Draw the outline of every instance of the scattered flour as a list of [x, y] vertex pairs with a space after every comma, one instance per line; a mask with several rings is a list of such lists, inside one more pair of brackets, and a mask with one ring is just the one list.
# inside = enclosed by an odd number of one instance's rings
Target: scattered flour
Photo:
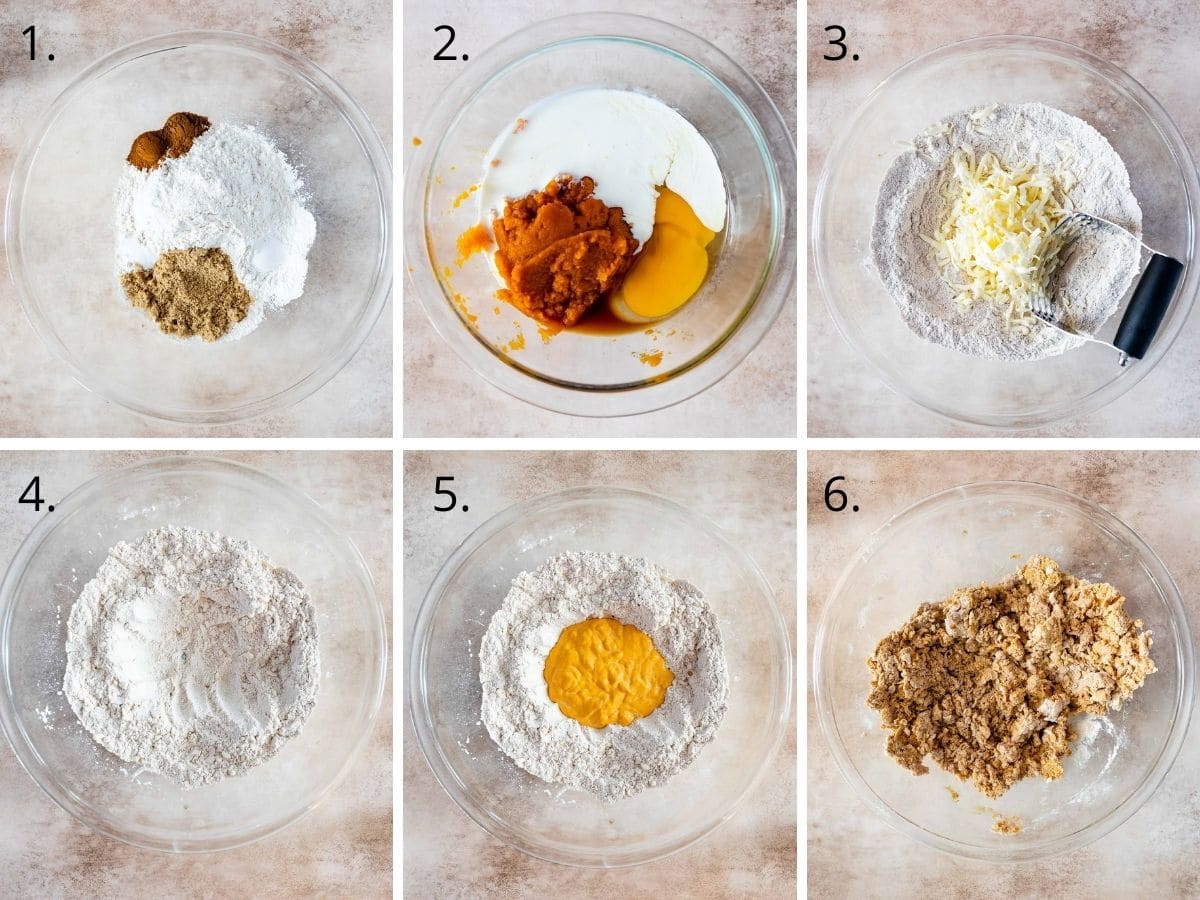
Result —
[[69, 616], [64, 692], [72, 709], [94, 740], [121, 759], [193, 787], [240, 774], [274, 756], [288, 739], [298, 734], [316, 702], [320, 671], [314, 609], [302, 583], [289, 570], [278, 568], [253, 545], [195, 529], [170, 526], [151, 531], [133, 543], [118, 543], [83, 589]]
[[284, 307], [302, 294], [307, 274], [307, 255], [315, 238], [315, 220], [303, 203], [303, 181], [281, 151], [264, 135], [250, 126], [219, 121], [197, 138], [185, 156], [164, 159], [157, 168], [145, 171], [128, 164], [118, 180], [116, 192], [117, 275], [139, 266], [149, 269], [163, 252], [174, 249], [219, 248], [229, 256], [235, 273], [254, 299], [245, 318], [219, 340], [238, 340], [258, 327], [267, 311]]
[[[694, 585], [674, 579], [644, 559], [592, 552], [569, 552], [550, 558], [535, 570], [519, 574], [487, 630], [479, 649], [483, 722], [494, 741], [517, 765], [543, 780], [593, 792], [610, 802], [664, 783], [692, 762], [704, 745], [712, 741], [726, 709], [729, 682], [723, 644], [713, 612]], [[546, 657], [565, 627], [590, 617], [610, 617], [635, 626], [649, 636], [675, 677], [659, 709], [628, 726], [612, 725], [602, 729], [587, 727], [563, 715], [549, 698], [543, 673]]]
[[[1008, 169], [1027, 161], [1054, 175], [1063, 188], [1063, 207], [1102, 217], [1121, 225], [1140, 238], [1142, 217], [1123, 162], [1107, 140], [1087, 122], [1041, 103], [976, 107], [929, 126], [893, 163], [882, 182], [877, 201], [871, 243], [875, 266], [907, 325], [923, 339], [975, 356], [1008, 359], [1037, 359], [1059, 354], [1084, 343], [1033, 320], [1026, 329], [1005, 329], [1002, 312], [981, 301], [964, 308], [955, 303], [955, 294], [921, 235], [936, 235], [950, 206], [941, 189], [953, 175], [952, 153], [968, 146], [978, 158], [991, 151]], [[1136, 241], [1104, 230], [1081, 240], [1069, 272], [1057, 282], [1072, 323], [1081, 331], [1094, 334], [1115, 311], [1138, 269], [1140, 246]]]

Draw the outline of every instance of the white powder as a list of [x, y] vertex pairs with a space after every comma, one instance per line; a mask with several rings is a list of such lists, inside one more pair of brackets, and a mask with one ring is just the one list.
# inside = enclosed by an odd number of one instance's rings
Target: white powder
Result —
[[[1006, 330], [1003, 313], [983, 300], [963, 309], [921, 235], [937, 235], [950, 206], [941, 189], [953, 175], [952, 154], [961, 147], [971, 148], [977, 159], [991, 151], [1007, 169], [1030, 161], [1063, 183], [1065, 207], [1111, 220], [1141, 237], [1141, 213], [1122, 160], [1105, 138], [1085, 121], [1039, 103], [983, 107], [961, 112], [929, 127], [891, 164], [878, 193], [871, 245], [875, 266], [907, 325], [922, 338], [973, 356], [1010, 359], [1037, 359], [1058, 354], [1084, 343], [1035, 321], [1026, 329]], [[1069, 271], [1056, 282], [1071, 322], [1078, 330], [1094, 334], [1115, 311], [1138, 269], [1140, 247], [1134, 239], [1102, 231], [1082, 239]]]
[[[704, 745], [712, 741], [727, 707], [728, 675], [723, 645], [714, 614], [694, 585], [674, 579], [644, 559], [590, 552], [567, 552], [549, 559], [535, 570], [517, 575], [500, 609], [494, 614], [479, 649], [483, 723], [494, 741], [519, 767], [544, 780], [592, 792], [611, 802], [664, 783], [693, 761]], [[565, 717], [549, 697], [543, 673], [546, 658], [565, 627], [591, 617], [609, 617], [637, 627], [650, 638], [675, 677], [658, 709], [628, 726], [612, 725], [598, 730]]]
[[275, 755], [286, 741], [298, 734], [316, 702], [320, 672], [314, 609], [302, 583], [248, 543], [195, 529], [172, 526], [151, 531], [134, 543], [118, 543], [82, 591], [69, 614], [64, 694], [82, 724], [101, 746], [122, 759], [191, 787], [242, 774]]
[[139, 266], [149, 269], [163, 252], [174, 249], [219, 248], [228, 255], [236, 275], [254, 299], [245, 318], [220, 339], [237, 340], [257, 328], [267, 311], [280, 308], [302, 295], [307, 274], [307, 256], [315, 237], [315, 220], [302, 201], [303, 182], [281, 151], [263, 134], [247, 125], [218, 122], [197, 138], [185, 156], [163, 159], [157, 168], [145, 171], [128, 164], [119, 178], [116, 191], [117, 275]]

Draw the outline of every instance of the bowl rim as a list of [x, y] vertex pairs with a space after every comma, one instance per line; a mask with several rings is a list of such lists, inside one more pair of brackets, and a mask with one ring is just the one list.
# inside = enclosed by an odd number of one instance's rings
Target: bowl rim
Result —
[[[1088, 415], [1117, 400], [1146, 377], [1168, 352], [1185, 327], [1200, 292], [1200, 176], [1187, 142], [1173, 119], [1146, 87], [1121, 68], [1070, 42], [1035, 35], [999, 34], [974, 37], [946, 44], [921, 53], [892, 71], [864, 98], [848, 121], [839, 130], [823, 162], [813, 201], [811, 249], [814, 269], [820, 294], [840, 336], [891, 391], [953, 423], [972, 425], [993, 432], [1012, 432], [1061, 423]], [[1122, 370], [1116, 378], [1047, 414], [988, 414], [965, 412], [932, 398], [916, 398], [859, 345], [849, 324], [834, 301], [831, 275], [823, 264], [830, 184], [838, 161], [866, 113], [897, 80], [945, 58], [997, 51], [1034, 51], [1093, 71], [1122, 91], [1143, 110], [1178, 167], [1186, 206], [1190, 213], [1186, 223], [1188, 253], [1185, 272], [1172, 304], [1180, 313], [1157, 337], [1143, 360]]]
[[63, 510], [128, 478], [184, 468], [200, 471], [219, 472], [258, 482], [283, 493], [307, 510], [313, 517], [344, 544], [357, 575], [370, 595], [371, 631], [380, 653], [372, 674], [373, 688], [367, 704], [363, 730], [335, 776], [303, 805], [280, 820], [242, 834], [230, 833], [201, 840], [182, 838], [167, 840], [124, 831], [96, 815], [71, 792], [63, 789], [29, 741], [18, 717], [12, 694], [8, 648], [14, 609], [14, 596], [29, 563], [57, 525], [58, 520], [43, 516], [22, 542], [0, 581], [0, 689], [0, 728], [19, 764], [45, 795], [74, 818], [105, 837], [150, 850], [182, 854], [212, 853], [244, 846], [282, 830], [303, 818], [324, 800], [344, 779], [358, 760], [375, 727], [386, 684], [388, 649], [385, 619], [373, 577], [364, 557], [352, 539], [334, 524], [312, 496], [248, 464], [219, 457], [200, 455], [170, 455], [120, 467], [96, 475], [70, 490], [55, 506]]
[[[78, 74], [33, 122], [13, 165], [6, 199], [4, 236], [10, 275], [26, 318], [43, 343], [67, 366], [70, 376], [82, 386], [146, 418], [185, 424], [227, 424], [246, 420], [293, 405], [317, 391], [346, 366], [369, 336], [392, 294], [392, 164], [379, 134], [363, 109], [335, 79], [308, 59], [280, 44], [253, 35], [209, 28], [165, 33], [131, 42], [101, 57]], [[336, 352], [293, 385], [261, 398], [213, 407], [157, 407], [91, 376], [79, 364], [41, 310], [36, 291], [24, 264], [20, 234], [23, 210], [33, 166], [46, 133], [69, 104], [102, 75], [145, 56], [182, 50], [198, 45], [273, 59], [327, 98], [338, 113], [367, 160], [374, 180], [380, 241], [367, 299], [356, 317], [356, 326]]]
[[[813, 693], [821, 729], [839, 771], [859, 798], [895, 830], [923, 844], [956, 857], [1006, 863], [1027, 862], [1081, 848], [1116, 829], [1141, 808], [1157, 790], [1173, 766], [1185, 741], [1195, 703], [1196, 660], [1188, 617], [1177, 585], [1162, 560], [1136, 532], [1109, 510], [1081, 496], [1054, 485], [1024, 480], [983, 480], [941, 489], [908, 505], [889, 518], [863, 541], [840, 574], [823, 607], [814, 641], [812, 665]], [[893, 531], [951, 501], [960, 502], [987, 496], [1039, 497], [1065, 504], [1087, 514], [1099, 527], [1129, 543], [1139, 553], [1139, 562], [1158, 588], [1170, 614], [1169, 623], [1175, 633], [1180, 674], [1172, 727], [1154, 762], [1134, 789], [1113, 809], [1098, 820], [1059, 838], [1011, 848], [992, 848], [969, 844], [930, 832], [896, 812], [869, 785], [850, 760], [840, 739], [822, 663], [830, 649], [831, 627], [839, 599], [851, 575], [874, 553]]]
[[[680, 403], [718, 383], [734, 370], [771, 330], [785, 304], [795, 301], [797, 245], [796, 236], [796, 159], [794, 139], [775, 103], [755, 78], [714, 44], [676, 25], [641, 15], [603, 12], [571, 14], [548, 19], [502, 37], [472, 61], [480, 64], [459, 74], [421, 129], [438, 138], [415, 147], [406, 165], [405, 209], [406, 213], [405, 246], [410, 282], [433, 329], [477, 376], [515, 398], [547, 410], [578, 417], [608, 418], [648, 413]], [[445, 297], [430, 257], [426, 218], [434, 164], [449, 131], [478, 93], [518, 64], [544, 51], [587, 40], [621, 41], [642, 46], [683, 60], [716, 85], [742, 113], [742, 118], [753, 133], [769, 183], [772, 224], [771, 245], [755, 296], [705, 354], [669, 375], [651, 377], [631, 386], [591, 387], [540, 377], [502, 357], [464, 326], [461, 315]], [[700, 365], [720, 357], [722, 369]]]
[[[616, 486], [585, 486], [561, 489], [517, 502], [493, 515], [468, 534], [445, 559], [423, 597], [415, 622], [408, 666], [408, 688], [405, 699], [421, 753], [439, 785], [459, 809], [494, 838], [534, 858], [574, 867], [606, 869], [629, 868], [662, 859], [701, 841], [734, 815], [747, 796], [758, 787], [779, 750], [792, 714], [793, 667], [791, 641], [784, 616], [769, 581], [752, 557], [740, 548], [715, 522], [675, 501], [649, 491]], [[583, 857], [580, 851], [571, 850], [567, 856], [558, 848], [531, 845], [499, 821], [469, 804], [455, 771], [445, 759], [432, 730], [425, 669], [431, 639], [430, 624], [437, 607], [443, 601], [445, 586], [471, 556], [498, 532], [531, 513], [565, 503], [616, 499], [662, 507], [693, 521], [723, 543], [740, 561], [761, 589], [775, 634], [780, 638], [781, 664], [776, 679], [778, 711], [770, 723], [772, 735], [758, 768], [743, 790], [712, 823], [681, 841], [645, 855], [613, 860], [601, 853]]]

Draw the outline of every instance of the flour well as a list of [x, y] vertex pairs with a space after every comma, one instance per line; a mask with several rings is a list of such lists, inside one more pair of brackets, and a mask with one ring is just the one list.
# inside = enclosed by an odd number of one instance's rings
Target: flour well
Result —
[[303, 201], [303, 181], [282, 153], [263, 133], [247, 125], [218, 122], [197, 138], [185, 156], [164, 159], [157, 168], [146, 171], [127, 165], [118, 180], [116, 196], [117, 275], [139, 266], [150, 269], [163, 251], [213, 247], [226, 252], [236, 275], [254, 299], [245, 318], [232, 327], [222, 340], [236, 340], [256, 329], [268, 311], [281, 308], [302, 295], [307, 275], [307, 255], [315, 239], [315, 221]]
[[[1058, 354], [1083, 343], [1033, 320], [1024, 327], [1008, 328], [1001, 313], [982, 301], [963, 309], [955, 301], [956, 292], [938, 266], [923, 235], [937, 235], [950, 204], [942, 192], [952, 175], [951, 159], [955, 151], [965, 147], [978, 159], [990, 151], [1009, 169], [1028, 163], [1055, 176], [1064, 209], [1086, 212], [1112, 221], [1141, 237], [1141, 213], [1124, 164], [1107, 140], [1085, 121], [1039, 103], [987, 106], [964, 111], [928, 127], [893, 163], [880, 186], [870, 246], [877, 271], [907, 325], [922, 338], [973, 356], [1009, 359], [1037, 359]], [[1058, 282], [1071, 324], [1083, 332], [1095, 334], [1116, 310], [1137, 271], [1140, 249], [1136, 240], [1098, 232], [1081, 243], [1068, 276]]]
[[260, 550], [245, 542], [194, 529], [170, 526], [152, 531], [133, 543], [117, 543], [75, 602], [69, 617], [64, 695], [82, 724], [100, 745], [121, 759], [193, 787], [241, 774], [273, 757], [288, 740], [298, 734], [316, 702], [320, 671], [314, 609], [302, 583], [288, 570], [276, 567]]
[[[494, 614], [481, 645], [482, 720], [493, 740], [518, 766], [544, 780], [592, 792], [612, 802], [664, 783], [690, 764], [714, 737], [726, 709], [729, 682], [725, 655], [715, 616], [695, 586], [673, 578], [643, 559], [593, 552], [569, 552], [550, 558], [535, 570], [517, 575], [500, 609]], [[587, 727], [563, 715], [548, 695], [543, 673], [546, 657], [565, 627], [589, 618], [608, 617], [635, 626], [650, 637], [675, 677], [659, 709], [627, 726]]]

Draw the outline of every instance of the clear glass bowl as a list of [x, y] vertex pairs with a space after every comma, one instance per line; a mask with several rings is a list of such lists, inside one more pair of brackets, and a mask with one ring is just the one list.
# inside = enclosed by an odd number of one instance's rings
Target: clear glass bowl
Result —
[[[421, 128], [426, 141], [412, 155], [406, 189], [406, 252], [416, 294], [437, 331], [465, 363], [492, 384], [521, 399], [554, 411], [587, 416], [627, 415], [662, 408], [692, 396], [722, 379], [757, 345], [795, 292], [795, 152], [792, 138], [769, 97], [749, 74], [708, 42], [675, 26], [639, 16], [590, 13], [552, 19], [513, 34], [478, 57], [440, 100], [434, 119]], [[729, 203], [722, 248], [705, 286], [682, 310], [654, 326], [653, 336], [641, 330], [603, 336], [567, 331], [543, 342], [534, 323], [494, 297], [499, 286], [483, 252], [473, 255], [459, 268], [456, 238], [478, 221], [475, 197], [455, 203], [482, 175], [485, 155], [494, 138], [531, 103], [550, 94], [585, 87], [604, 87], [648, 93], [678, 110], [710, 142], [725, 177]], [[662, 352], [661, 364], [649, 366], [642, 356]], [[512, 348], [518, 332], [525, 346]]]
[[[225, 32], [197, 31], [162, 35], [121, 48], [83, 71], [35, 124], [14, 166], [7, 204], [6, 233], [9, 265], [19, 298], [34, 329], [85, 386], [134, 411], [157, 418], [190, 423], [222, 423], [248, 418], [298, 401], [321, 387], [353, 357], [380, 315], [391, 290], [391, 177], [389, 160], [376, 131], [351, 97], [328, 75], [295, 53], [259, 38]], [[167, 337], [125, 298], [115, 271], [114, 189], [134, 137], [181, 110], [254, 125], [272, 138], [301, 173], [317, 225], [304, 294], [241, 341], [210, 344]]]
[[[158, 460], [95, 477], [55, 505], [22, 543], [0, 587], [0, 723], [22, 766], [56, 803], [101, 834], [143, 847], [180, 852], [210, 851], [238, 846], [277, 831], [305, 814], [334, 789], [364, 746], [381, 701], [387, 657], [384, 621], [369, 571], [351, 540], [336, 531], [312, 499], [247, 466], [215, 459], [189, 457]], [[323, 680], [317, 702], [303, 730], [273, 758], [242, 776], [187, 790], [163, 776], [141, 772], [101, 748], [81, 725], [61, 692], [66, 662], [65, 643], [71, 606], [114, 544], [168, 524], [187, 525], [250, 541], [303, 580], [315, 604]]]
[[[842, 575], [825, 608], [817, 631], [813, 663], [814, 689], [821, 726], [840, 769], [862, 799], [896, 829], [932, 847], [962, 856], [988, 860], [1030, 860], [1081, 847], [1114, 829], [1137, 811], [1161, 783], [1183, 744], [1194, 702], [1195, 656], [1180, 593], [1159, 558], [1131, 529], [1100, 507], [1059, 489], [1028, 482], [975, 483], [932, 495], [895, 516], [867, 540]], [[1032, 554], [1047, 554], [1079, 578], [1112, 583], [1127, 597], [1126, 610], [1153, 632], [1152, 656], [1158, 669], [1120, 710], [1108, 715], [1090, 743], [1062, 761], [1067, 772], [1060, 780], [1025, 779], [994, 801], [930, 762], [930, 774], [915, 777], [887, 755], [878, 712], [866, 706], [871, 678], [866, 661], [880, 639], [903, 624], [922, 602], [941, 600], [960, 587], [1002, 580]], [[992, 812], [1019, 818], [1023, 829], [1015, 834], [994, 833]], [[957, 803], [950, 798], [946, 785], [961, 793]]]
[[[484, 523], [459, 546], [442, 567], [428, 591], [416, 620], [409, 672], [410, 704], [418, 742], [438, 781], [460, 808], [492, 835], [535, 857], [577, 866], [610, 867], [633, 865], [668, 855], [700, 839], [727, 818], [760, 777], [779, 744], [790, 716], [791, 666], [787, 630], [768, 583], [753, 561], [708, 520], [664, 498], [628, 490], [595, 487], [560, 491], [517, 504]], [[588, 550], [641, 556], [699, 587], [716, 614], [728, 657], [730, 688], [728, 711], [714, 741], [705, 747], [693, 763], [666, 784], [611, 804], [589, 793], [549, 784], [524, 771], [497, 747], [480, 721], [481, 697], [477, 651], [490, 620], [503, 601], [513, 577], [566, 550]]]
[[[1194, 263], [1199, 247], [1197, 230], [1200, 181], [1185, 142], [1168, 115], [1140, 84], [1115, 66], [1069, 44], [1043, 38], [992, 35], [949, 45], [914, 59], [889, 76], [872, 93], [833, 144], [816, 190], [812, 222], [816, 276], [833, 318], [845, 339], [871, 363], [890, 387], [927, 408], [952, 419], [999, 428], [1028, 428], [1091, 412], [1114, 400], [1146, 376], [1168, 350], [1182, 329], [1200, 288], [1200, 271]], [[1115, 351], [1093, 344], [1054, 357], [1028, 363], [969, 357], [921, 339], [908, 328], [881, 282], [871, 259], [870, 238], [877, 195], [883, 177], [903, 143], [937, 120], [975, 105], [1039, 101], [1086, 120], [1105, 136], [1124, 160], [1142, 211], [1145, 243], [1185, 262], [1186, 272], [1157, 338], [1144, 359], [1121, 369]], [[1099, 335], [1111, 341], [1124, 310], [1124, 302]]]

